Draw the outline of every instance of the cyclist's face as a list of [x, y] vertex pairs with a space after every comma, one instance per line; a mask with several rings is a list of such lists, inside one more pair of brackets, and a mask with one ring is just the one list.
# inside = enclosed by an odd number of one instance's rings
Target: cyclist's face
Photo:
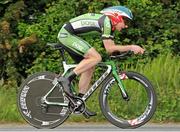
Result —
[[120, 22], [116, 25], [115, 26], [116, 30], [120, 31], [125, 28], [129, 28], [128, 27], [125, 23], [126, 22], [122, 21]]

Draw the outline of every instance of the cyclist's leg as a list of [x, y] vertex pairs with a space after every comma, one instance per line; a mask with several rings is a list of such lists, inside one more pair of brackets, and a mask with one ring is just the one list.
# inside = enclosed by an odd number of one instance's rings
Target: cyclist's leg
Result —
[[62, 28], [59, 33], [58, 37], [61, 43], [74, 52], [79, 55], [83, 57], [82, 60], [74, 70], [74, 72], [78, 75], [86, 71], [94, 66], [101, 61], [101, 57], [99, 53], [85, 41], [80, 38], [77, 36], [71, 34], [63, 28]]
[[[82, 59], [78, 59], [78, 61], [81, 60], [81, 61], [78, 65], [78, 66], [72, 71], [78, 75], [81, 74], [81, 77], [79, 85], [80, 87], [80, 92], [82, 91], [81, 95], [83, 95], [86, 90], [88, 87], [92, 76], [93, 70], [92, 70], [95, 65], [99, 62], [101, 61], [101, 57], [99, 53], [86, 42], [80, 38], [76, 36], [69, 34], [63, 27], [58, 35], [58, 39], [59, 37], [60, 42], [70, 49], [71, 49], [72, 52], [79, 55], [79, 57], [82, 57]], [[93, 112], [92, 112], [87, 109], [86, 108], [86, 112], [83, 113], [85, 117], [93, 116], [97, 114]], [[83, 83], [87, 81], [88, 79], [88, 83]], [[87, 80], [83, 79], [84, 76]], [[73, 74], [71, 75], [70, 73], [70, 76], [73, 76]], [[87, 75], [90, 74], [91, 74], [91, 76]]]
[[85, 72], [93, 67], [98, 63], [101, 61], [101, 57], [99, 53], [93, 48], [90, 48], [87, 52], [86, 54], [85, 52], [84, 58], [78, 65], [74, 70], [74, 72], [78, 75], [84, 72]]
[[80, 62], [84, 57], [83, 57], [84, 55], [91, 47], [88, 43], [77, 36], [71, 34], [65, 29], [64, 28], [63, 26], [58, 35], [58, 37], [59, 41], [67, 48], [68, 48], [71, 54], [71, 52], [77, 55], [80, 55], [77, 57], [81, 56], [81, 60], [78, 59], [78, 57], [76, 61]]
[[[63, 45], [65, 46], [73, 52], [77, 54], [82, 57], [82, 61], [78, 64], [78, 66], [72, 71], [78, 75], [81, 74], [83, 75], [83, 72], [88, 72], [88, 70], [95, 66], [97, 63], [101, 61], [101, 57], [99, 53], [93, 48], [85, 41], [78, 37], [74, 35], [72, 35], [63, 28], [60, 31], [59, 35], [58, 33], [58, 38]], [[73, 73], [67, 76], [71, 76], [68, 78], [72, 78], [72, 76], [74, 77]], [[90, 84], [86, 83], [86, 86], [82, 85], [86, 88]], [[87, 79], [91, 80], [91, 76], [87, 76], [90, 77]], [[83, 89], [83, 87], [80, 87], [80, 89]], [[81, 82], [84, 81], [83, 79]]]
[[94, 67], [92, 68], [91, 68], [85, 72], [82, 73], [80, 77], [79, 86], [79, 93], [84, 94], [86, 93], [89, 87], [90, 82], [94, 71]]

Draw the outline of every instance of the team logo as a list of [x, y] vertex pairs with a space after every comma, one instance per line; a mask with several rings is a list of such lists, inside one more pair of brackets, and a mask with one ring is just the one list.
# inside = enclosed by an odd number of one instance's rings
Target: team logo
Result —
[[81, 21], [81, 25], [84, 26], [96, 26], [96, 23], [94, 21], [90, 21], [86, 20], [87, 21]]
[[83, 50], [83, 47], [76, 42], [75, 42], [71, 45], [74, 45], [72, 46], [81, 51]]

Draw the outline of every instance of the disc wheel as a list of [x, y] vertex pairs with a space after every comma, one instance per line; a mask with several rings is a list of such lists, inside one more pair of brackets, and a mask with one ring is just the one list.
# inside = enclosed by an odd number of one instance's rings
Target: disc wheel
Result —
[[[23, 118], [31, 125], [37, 128], [54, 128], [60, 125], [61, 124], [68, 118], [71, 113], [68, 108], [69, 107], [64, 107], [56, 105], [48, 105], [42, 101], [43, 98], [49, 91], [54, 86], [53, 81], [56, 76], [58, 76], [54, 73], [48, 72], [41, 72], [33, 75], [29, 77], [24, 81], [20, 87], [18, 94], [17, 102], [19, 111]], [[55, 89], [47, 96], [47, 101], [51, 102], [55, 102], [68, 104], [69, 102], [67, 98], [65, 97], [61, 86], [60, 85], [56, 85]]]

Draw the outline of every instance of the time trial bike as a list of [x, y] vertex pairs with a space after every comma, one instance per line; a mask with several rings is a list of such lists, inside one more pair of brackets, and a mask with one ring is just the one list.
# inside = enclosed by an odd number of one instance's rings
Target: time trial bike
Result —
[[67, 64], [65, 56], [65, 49], [62, 44], [58, 43], [48, 43], [52, 48], [59, 50], [61, 55], [64, 72], [58, 75], [54, 73], [50, 72], [42, 72], [36, 73], [28, 77], [21, 85], [18, 94], [17, 102], [19, 111], [23, 118], [31, 125], [37, 128], [54, 128], [58, 126], [64, 122], [71, 114], [79, 114], [83, 113], [86, 109], [86, 102], [88, 98], [92, 95], [99, 85], [102, 85], [99, 94], [99, 103], [101, 111], [107, 120], [117, 127], [124, 128], [136, 128], [141, 126], [148, 122], [152, 117], [155, 112], [156, 106], [156, 94], [152, 84], [145, 76], [139, 73], [132, 71], [125, 71], [121, 68], [116, 66], [114, 60], [117, 59], [123, 59], [132, 53], [130, 52], [125, 52], [118, 55], [111, 55], [107, 61], [100, 63], [96, 66], [105, 70], [100, 77], [89, 89], [85, 95], [81, 98], [77, 96], [77, 90], [73, 90], [74, 97], [69, 97], [64, 91], [64, 89], [61, 84], [58, 80], [61, 76], [64, 76], [78, 65], [74, 64]]

